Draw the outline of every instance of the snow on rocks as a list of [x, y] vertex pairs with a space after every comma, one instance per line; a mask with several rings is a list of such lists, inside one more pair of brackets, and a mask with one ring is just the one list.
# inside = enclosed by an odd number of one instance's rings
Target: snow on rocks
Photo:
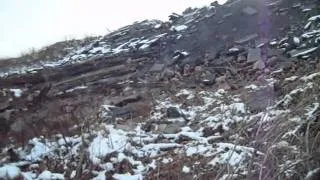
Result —
[[298, 46], [299, 44], [300, 46], [300, 42], [301, 42], [299, 38], [297, 37], [293, 37], [294, 44]]
[[260, 89], [261, 88], [254, 84], [250, 84], [252, 85], [245, 86], [245, 90], [246, 89], [250, 91], [255, 91]]
[[72, 92], [76, 90], [86, 89], [88, 87], [86, 86], [79, 86], [66, 90], [67, 94], [68, 93]]
[[290, 104], [290, 103], [294, 98], [294, 96], [298, 96], [300, 94], [305, 92], [309, 89], [312, 89], [313, 88], [313, 84], [312, 82], [308, 82], [310, 83], [306, 83], [304, 86], [300, 86], [290, 92], [283, 97], [283, 99], [279, 101], [277, 105], [278, 105], [282, 104], [286, 106]]
[[156, 29], [157, 29], [161, 28], [162, 24], [157, 24], [153, 27]]
[[[45, 158], [60, 159], [65, 169], [70, 168], [73, 173], [68, 177], [48, 171], [44, 171], [37, 173], [25, 172], [21, 174], [27, 179], [52, 179], [75, 178], [75, 167], [66, 166], [69, 164], [78, 164], [81, 154], [85, 154], [86, 163], [83, 167], [91, 167], [95, 170], [84, 169], [91, 174], [94, 179], [106, 179], [109, 172], [114, 179], [140, 179], [152, 169], [160, 168], [161, 164], [170, 165], [176, 161], [176, 155], [190, 160], [194, 158], [205, 159], [206, 167], [216, 169], [226, 166], [230, 170], [235, 169], [239, 175], [223, 172], [220, 179], [227, 179], [231, 177], [239, 178], [247, 173], [249, 159], [260, 160], [255, 162], [263, 163], [262, 159], [267, 157], [269, 150], [279, 150], [289, 149], [294, 156], [296, 156], [296, 148], [289, 139], [300, 134], [304, 121], [312, 121], [316, 116], [319, 110], [319, 103], [311, 101], [304, 105], [302, 112], [291, 111], [291, 107], [298, 101], [300, 96], [317, 86], [316, 81], [320, 73], [315, 73], [305, 76], [298, 74], [286, 74], [287, 68], [271, 72], [272, 77], [282, 77], [278, 80], [270, 78], [268, 73], [264, 73], [269, 77], [263, 79], [264, 85], [259, 82], [251, 82], [240, 87], [239, 91], [232, 91], [209, 89], [182, 89], [176, 94], [169, 94], [165, 92], [156, 98], [150, 119], [129, 119], [134, 125], [125, 131], [119, 129], [117, 118], [114, 126], [102, 122], [90, 125], [90, 133], [79, 134], [72, 137], [63, 137], [57, 134], [55, 141], [37, 137], [31, 141], [29, 147], [18, 149], [19, 154], [26, 160], [35, 164], [32, 168], [37, 168], [41, 165], [36, 164]], [[179, 42], [191, 36], [184, 33], [190, 28], [194, 30], [193, 22], [200, 22], [199, 18], [210, 18], [211, 14], [201, 17], [199, 9], [181, 16], [176, 16], [177, 20], [170, 29], [167, 24], [156, 21], [148, 21], [141, 23], [145, 26], [150, 26], [152, 31], [157, 33], [152, 35], [135, 30], [138, 35], [134, 37], [125, 35], [132, 33], [130, 27], [124, 27], [106, 37], [97, 39], [87, 46], [75, 48], [65, 57], [40, 63], [39, 67], [22, 67], [13, 70], [9, 73], [28, 73], [44, 67], [52, 68], [67, 64], [80, 63], [98, 57], [127, 55], [127, 52], [148, 52], [162, 38], [180, 39]], [[318, 42], [316, 38], [320, 33], [315, 23], [319, 19], [319, 15], [309, 18], [304, 28], [309, 32], [304, 32], [301, 36], [297, 35], [286, 37], [280, 40], [272, 40], [269, 44], [275, 48], [288, 50], [292, 57], [312, 57], [312, 53], [318, 51], [318, 47], [311, 43]], [[270, 86], [272, 91], [276, 91], [274, 87], [277, 81], [281, 81], [280, 85], [290, 85], [288, 92], [285, 86], [281, 95], [275, 106], [269, 106], [263, 107], [263, 112], [255, 112], [249, 108], [245, 98], [234, 93], [247, 92], [251, 93]], [[249, 49], [248, 62], [254, 64], [254, 69], [261, 70], [265, 69], [268, 64], [261, 64], [261, 57], [264, 53], [265, 42], [254, 49]], [[180, 50], [175, 52], [173, 59], [182, 59], [193, 53], [192, 49], [177, 46]], [[295, 162], [285, 156], [280, 158], [281, 167], [285, 169]], [[194, 167], [189, 164], [184, 164], [178, 169], [184, 173], [193, 173]], [[113, 106], [103, 105], [101, 109], [103, 117], [109, 116]], [[259, 35], [253, 34], [237, 42], [241, 44], [254, 40]], [[279, 139], [271, 137], [272, 143], [269, 139], [278, 127], [285, 132], [279, 135]], [[0, 168], [0, 176], [7, 176], [8, 164]], [[229, 53], [236, 54], [244, 49], [230, 46]], [[129, 164], [129, 170], [123, 172], [118, 169], [122, 167], [122, 161]], [[77, 86], [65, 91], [68, 92], [88, 88], [85, 86]], [[15, 97], [21, 97], [22, 93], [17, 89], [11, 89]], [[247, 8], [245, 13], [254, 15], [253, 9]], [[267, 169], [266, 164], [258, 164], [263, 169]], [[270, 97], [260, 103], [268, 104]], [[282, 119], [286, 119], [286, 123], [280, 124]], [[168, 42], [160, 42], [161, 46]], [[181, 49], [186, 48], [190, 53]], [[295, 113], [292, 118], [290, 112]]]
[[52, 173], [51, 172], [46, 170], [47, 171], [44, 171], [39, 175], [37, 179], [42, 180], [53, 180], [51, 179], [58, 180], [63, 180], [65, 179], [63, 175], [64, 174]]
[[312, 48], [300, 50], [296, 50], [292, 52], [291, 53], [291, 57], [297, 57], [306, 55], [315, 51], [319, 48], [317, 47], [312, 47]]
[[320, 168], [315, 168], [317, 169], [314, 169], [308, 172], [305, 178], [305, 180], [312, 180], [318, 178], [320, 174]]
[[118, 152], [122, 152], [125, 148], [127, 143], [127, 138], [124, 133], [121, 133], [121, 131], [114, 130], [112, 127], [108, 129], [110, 130], [110, 134], [108, 134], [108, 137], [104, 137], [101, 133], [98, 133], [97, 137], [93, 140], [89, 147], [90, 159], [95, 163], [100, 163], [100, 158], [102, 158], [108, 154], [109, 154], [116, 151]]
[[102, 47], [97, 47], [90, 50], [89, 53], [94, 54], [100, 53], [105, 54], [111, 52], [111, 50], [110, 46], [106, 46]]
[[308, 39], [313, 37], [317, 34], [320, 33], [320, 30], [311, 30], [313, 31], [306, 32], [300, 36], [303, 38], [304, 38]]
[[189, 90], [183, 89], [177, 94], [176, 95], [177, 97], [182, 96], [187, 96], [187, 99], [193, 99], [195, 97], [191, 91]]
[[[278, 106], [268, 107], [267, 111], [256, 114], [248, 111], [246, 103], [237, 95], [222, 89], [214, 91], [199, 91], [186, 89], [182, 89], [178, 93], [171, 96], [164, 95], [158, 98], [151, 117], [144, 122], [137, 124], [136, 128], [126, 131], [118, 129], [114, 126], [103, 123], [99, 124], [99, 128], [94, 131], [93, 136], [85, 135], [84, 138], [89, 142], [87, 150], [89, 159], [92, 164], [99, 167], [99, 171], [93, 173], [95, 180], [105, 179], [107, 173], [114, 171], [116, 172], [111, 176], [116, 179], [142, 179], [146, 172], [152, 169], [157, 168], [162, 164], [170, 164], [175, 160], [166, 154], [184, 156], [187, 158], [200, 157], [206, 158], [208, 167], [218, 167], [222, 165], [227, 165], [235, 169], [238, 168], [241, 174], [246, 174], [246, 169], [249, 159], [263, 157], [265, 152], [260, 151], [253, 146], [242, 142], [246, 137], [239, 132], [234, 132], [235, 128], [250, 124], [250, 128], [246, 128], [242, 130], [250, 134], [253, 128], [251, 126], [257, 124], [255, 119], [260, 119], [258, 124], [267, 129], [269, 123], [272, 124], [277, 118], [289, 113], [289, 110], [277, 109]], [[58, 157], [54, 152], [58, 150], [62, 150], [68, 146], [72, 146], [70, 151], [65, 158], [79, 155], [79, 151], [82, 144], [81, 138], [78, 136], [61, 138], [61, 134], [56, 143], [37, 138], [30, 141], [32, 147], [29, 153], [25, 153], [24, 159], [33, 162], [39, 161], [45, 156], [54, 157]], [[303, 87], [313, 88], [312, 82], [317, 75], [312, 74], [305, 77], [302, 85], [293, 90], [282, 99], [278, 103], [288, 103], [295, 98], [295, 94], [301, 91], [305, 91]], [[152, 125], [157, 126], [164, 122], [179, 127], [179, 131], [173, 134], [160, 132], [155, 128], [148, 131], [141, 127], [150, 122]], [[176, 118], [168, 118], [166, 114], [167, 107], [176, 107], [184, 117]], [[304, 116], [309, 118], [313, 117], [319, 108], [319, 104], [315, 103], [307, 107]], [[55, 177], [57, 179], [67, 178], [62, 175], [47, 171], [43, 171], [38, 177], [43, 179]], [[132, 171], [126, 174], [116, 170], [117, 168], [124, 161], [132, 165]], [[282, 139], [275, 148], [285, 148], [285, 146], [291, 146], [289, 142]], [[244, 89], [255, 91], [263, 86], [252, 84], [244, 87]], [[192, 172], [192, 168], [185, 164], [180, 170], [187, 174]], [[181, 103], [187, 99], [191, 102], [197, 99], [202, 103], [190, 104], [186, 106]], [[298, 131], [292, 128], [292, 133], [285, 134], [282, 138], [287, 138]], [[32, 174], [24, 172], [23, 177], [37, 178]], [[112, 106], [106, 105], [102, 105], [102, 109], [109, 111]], [[294, 79], [299, 79], [291, 77], [283, 81], [290, 83]], [[149, 160], [147, 163], [143, 161], [147, 156]], [[268, 82], [274, 82], [274, 79], [269, 79]], [[3, 166], [0, 175], [4, 174]], [[295, 121], [289, 121], [295, 123]]]
[[307, 112], [305, 114], [307, 118], [307, 120], [313, 120], [311, 119], [315, 118], [314, 112], [315, 114], [317, 110], [318, 112], [319, 107], [319, 103], [313, 103], [313, 105], [307, 107], [306, 110]]
[[50, 147], [50, 143], [49, 145], [46, 143], [41, 142], [41, 139], [35, 138], [28, 143], [32, 146], [33, 146], [29, 154], [28, 153], [25, 157], [26, 160], [34, 162], [35, 161], [41, 160], [44, 156], [49, 155], [52, 153], [52, 148]]
[[298, 80], [298, 76], [290, 76], [292, 77], [285, 78], [284, 81], [288, 81], [291, 82], [296, 80], [297, 78]]
[[190, 168], [186, 166], [183, 166], [182, 171], [182, 172], [186, 173], [190, 173]]
[[313, 16], [308, 19], [308, 21], [314, 21], [318, 19], [320, 19], [320, 15], [315, 15], [317, 16]]
[[21, 177], [21, 172], [19, 168], [15, 166], [6, 165], [2, 167], [0, 167], [0, 179], [19, 179], [17, 178]]
[[161, 151], [161, 150], [163, 151], [171, 149], [173, 149], [177, 148], [182, 147], [180, 144], [174, 143], [158, 143], [156, 144], [148, 144], [142, 147], [141, 152], [140, 151], [139, 155], [145, 156], [147, 155], [151, 157], [158, 155]]
[[10, 89], [10, 91], [14, 93], [14, 96], [18, 98], [22, 96], [22, 90], [20, 89]]
[[312, 23], [310, 20], [304, 27], [304, 31], [305, 30], [309, 29]]
[[117, 174], [113, 175], [113, 179], [114, 178], [117, 180], [143, 180], [143, 179], [142, 175], [132, 175], [120, 174]]
[[172, 25], [171, 30], [174, 31], [178, 32], [186, 30], [188, 27], [189, 26], [183, 25], [179, 25], [175, 26], [173, 26]]
[[227, 151], [227, 152], [220, 154], [220, 156], [215, 157], [210, 163], [209, 161], [209, 165], [213, 165], [214, 166], [218, 164], [219, 163], [224, 164], [228, 164], [232, 166], [234, 166], [238, 165], [246, 159], [247, 154], [242, 152], [239, 155], [237, 152], [233, 151]]
[[320, 76], [320, 72], [316, 72], [318, 73], [314, 73], [306, 76], [301, 77], [300, 79], [304, 81], [308, 81], [312, 80], [316, 77]]

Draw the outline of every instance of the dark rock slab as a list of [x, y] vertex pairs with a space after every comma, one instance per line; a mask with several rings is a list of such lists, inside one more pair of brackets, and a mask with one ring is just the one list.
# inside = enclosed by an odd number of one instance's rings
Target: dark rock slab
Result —
[[170, 118], [177, 118], [182, 117], [182, 114], [181, 114], [179, 109], [176, 107], [171, 107], [167, 108], [167, 117]]
[[247, 61], [248, 63], [252, 63], [262, 60], [261, 55], [261, 50], [260, 48], [257, 48], [253, 49], [249, 49], [248, 52]]

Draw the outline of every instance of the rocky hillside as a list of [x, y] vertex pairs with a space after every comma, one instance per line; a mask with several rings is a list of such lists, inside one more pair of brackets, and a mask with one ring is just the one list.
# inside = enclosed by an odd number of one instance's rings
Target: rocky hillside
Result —
[[118, 180], [167, 179], [269, 179], [304, 179], [315, 180], [320, 178], [320, 124], [319, 120], [320, 60], [320, 2], [316, 0], [231, 0], [222, 6], [214, 2], [207, 6], [199, 9], [188, 8], [181, 14], [171, 14], [168, 22], [149, 20], [135, 23], [103, 36], [72, 43], [63, 42], [42, 51], [30, 61], [21, 57], [19, 61], [7, 61], [0, 66], [0, 179], [93, 179], [97, 180], [112, 179]]

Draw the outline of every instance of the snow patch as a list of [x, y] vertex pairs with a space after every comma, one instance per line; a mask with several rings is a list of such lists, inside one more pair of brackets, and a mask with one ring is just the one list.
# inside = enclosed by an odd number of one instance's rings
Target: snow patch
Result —
[[18, 178], [21, 174], [21, 172], [19, 168], [15, 166], [7, 165], [6, 165], [0, 168], [0, 179], [14, 179]]
[[182, 172], [186, 173], [190, 173], [190, 171], [191, 171], [189, 167], [185, 166], [183, 166], [182, 171]]
[[62, 174], [54, 173], [49, 172], [51, 171], [46, 170], [42, 172], [38, 177], [39, 180], [53, 180], [51, 179], [58, 180], [64, 180], [64, 176]]
[[33, 147], [31, 150], [30, 155], [29, 153], [26, 157], [25, 155], [25, 159], [32, 162], [41, 160], [43, 156], [50, 154], [52, 150], [49, 146], [41, 142], [40, 141], [38, 138], [31, 139], [30, 144], [34, 146]]
[[292, 77], [285, 78], [284, 81], [294, 81], [299, 77], [297, 76], [290, 76]]
[[320, 19], [320, 15], [315, 15], [317, 16], [313, 16], [308, 19], [308, 21], [314, 21], [318, 19]]
[[116, 151], [118, 152], [122, 152], [125, 148], [127, 143], [127, 137], [122, 133], [120, 133], [112, 128], [109, 129], [110, 133], [109, 132], [108, 137], [103, 137], [102, 133], [98, 133], [97, 137], [93, 140], [89, 147], [90, 159], [95, 163], [100, 163], [100, 158], [102, 158], [108, 154], [109, 154]]
[[114, 178], [117, 180], [143, 180], [143, 179], [142, 175], [138, 174], [139, 175], [134, 175], [120, 174], [117, 174], [113, 175], [113, 179]]
[[173, 31], [177, 31], [178, 32], [186, 30], [188, 27], [189, 26], [183, 25], [180, 25], [176, 26], [172, 26], [171, 29]]
[[22, 96], [22, 90], [20, 89], [10, 89], [10, 91], [14, 93], [14, 96], [18, 98]]
[[320, 76], [320, 72], [316, 72], [318, 73], [309, 74], [311, 75], [305, 76], [300, 78], [301, 80], [306, 81], [313, 80], [315, 77]]

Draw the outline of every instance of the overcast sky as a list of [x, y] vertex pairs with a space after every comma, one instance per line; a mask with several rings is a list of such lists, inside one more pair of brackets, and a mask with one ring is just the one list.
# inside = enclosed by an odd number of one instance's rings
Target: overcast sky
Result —
[[[188, 7], [199, 7], [209, 4], [215, 0], [0, 0], [0, 21], [1, 25], [0, 32], [0, 57], [8, 57], [17, 56], [31, 48], [40, 48], [46, 45], [59, 41], [72, 38], [81, 38], [88, 35], [103, 35], [107, 33], [107, 29], [114, 30], [137, 21], [141, 21], [147, 19], [154, 19], [167, 20], [169, 15], [173, 12], [181, 13]], [[227, 0], [220, 0], [219, 3], [223, 3]]]

